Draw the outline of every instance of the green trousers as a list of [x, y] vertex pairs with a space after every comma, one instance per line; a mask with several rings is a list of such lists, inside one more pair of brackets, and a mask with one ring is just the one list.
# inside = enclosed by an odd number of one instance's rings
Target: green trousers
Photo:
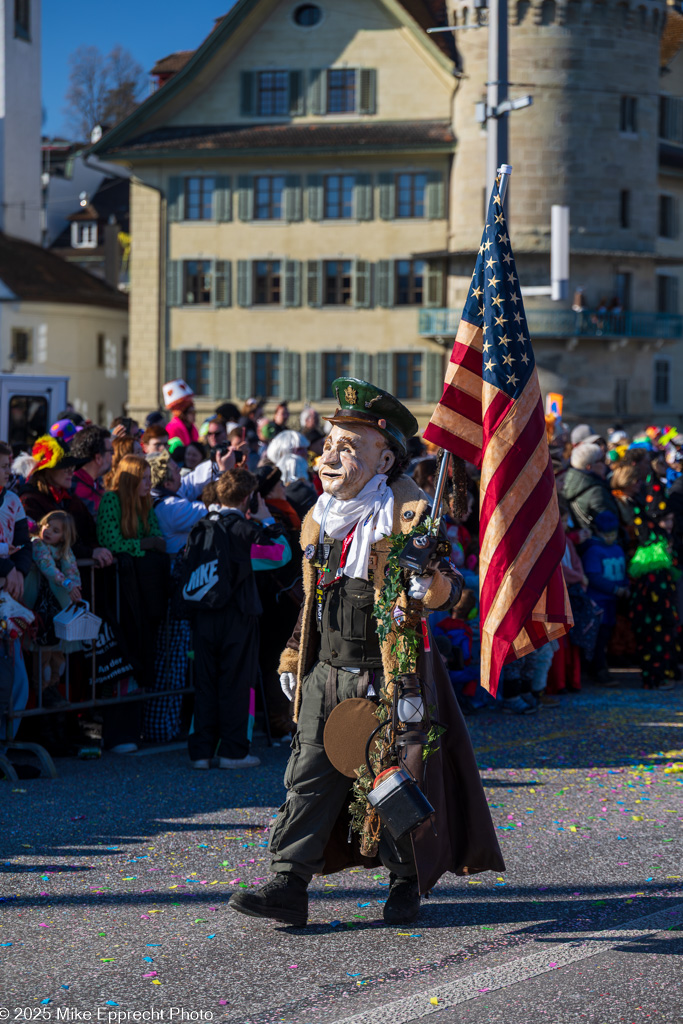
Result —
[[[271, 830], [269, 845], [272, 871], [283, 873], [292, 872], [308, 882], [314, 874], [322, 871], [324, 864], [323, 854], [334, 825], [346, 802], [353, 780], [337, 771], [328, 759], [323, 746], [323, 735], [326, 718], [336, 704], [346, 699], [364, 695], [367, 688], [367, 674], [360, 675], [340, 669], [336, 669], [336, 687], [328, 664], [318, 662], [303, 681], [303, 695], [297, 730], [292, 742], [292, 751], [284, 777], [287, 794]], [[399, 877], [413, 877], [416, 873], [410, 836], [396, 841], [383, 829], [379, 845], [379, 856], [384, 866]], [[383, 681], [381, 671], [376, 671], [373, 686], [378, 693]]]

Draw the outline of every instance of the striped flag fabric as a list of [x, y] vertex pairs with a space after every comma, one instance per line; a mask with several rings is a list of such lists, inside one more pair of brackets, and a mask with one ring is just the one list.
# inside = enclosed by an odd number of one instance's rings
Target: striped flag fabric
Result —
[[561, 565], [566, 541], [560, 518], [537, 373], [503, 209], [499, 178], [493, 190], [474, 273], [451, 355], [442, 396], [425, 431], [424, 438], [480, 468], [480, 569], [481, 682], [495, 697], [502, 666], [567, 633], [573, 622]]

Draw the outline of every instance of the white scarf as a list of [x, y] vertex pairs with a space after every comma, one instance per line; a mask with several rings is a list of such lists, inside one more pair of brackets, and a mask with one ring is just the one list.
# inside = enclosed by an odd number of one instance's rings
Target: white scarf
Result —
[[353, 499], [341, 500], [325, 493], [319, 497], [313, 512], [313, 521], [324, 525], [320, 540], [324, 539], [323, 534], [335, 539], [341, 539], [347, 536], [353, 526], [358, 524], [349, 548], [343, 573], [352, 578], [368, 579], [368, 567], [371, 544], [392, 533], [393, 524], [394, 497], [385, 474], [376, 474]]

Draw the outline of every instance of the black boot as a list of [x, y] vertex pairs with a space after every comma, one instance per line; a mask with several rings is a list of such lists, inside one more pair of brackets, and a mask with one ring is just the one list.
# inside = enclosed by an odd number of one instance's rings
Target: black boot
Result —
[[256, 890], [246, 890], [232, 895], [229, 904], [230, 909], [248, 916], [271, 918], [300, 928], [307, 924], [308, 908], [307, 883], [300, 877], [291, 873], [278, 873], [272, 880]]
[[385, 923], [392, 925], [407, 925], [413, 923], [418, 916], [420, 908], [420, 897], [417, 877], [397, 877], [393, 872], [390, 876], [390, 887], [388, 899], [384, 907], [383, 915]]

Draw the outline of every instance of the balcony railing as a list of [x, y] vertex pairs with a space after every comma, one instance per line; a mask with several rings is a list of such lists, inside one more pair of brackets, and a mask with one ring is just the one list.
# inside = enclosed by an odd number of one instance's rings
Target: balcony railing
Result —
[[[580, 312], [563, 309], [551, 310], [527, 310], [527, 320], [530, 336], [567, 338], [572, 337], [637, 338], [674, 340], [683, 338], [683, 316], [675, 314], [631, 312], [609, 313], [587, 310]], [[453, 337], [457, 331], [462, 311], [454, 309], [422, 309], [419, 313], [419, 334], [424, 337]]]

